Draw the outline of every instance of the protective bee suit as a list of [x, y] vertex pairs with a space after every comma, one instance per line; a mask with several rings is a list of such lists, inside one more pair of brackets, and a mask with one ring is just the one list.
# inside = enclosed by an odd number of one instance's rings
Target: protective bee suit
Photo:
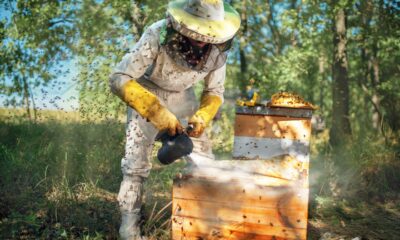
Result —
[[[128, 119], [126, 131], [126, 139], [125, 154], [121, 163], [123, 178], [118, 196], [119, 204], [122, 218], [120, 233], [122, 239], [146, 239], [141, 236], [139, 225], [144, 180], [148, 177], [151, 167], [150, 156], [156, 135], [161, 131], [166, 131], [171, 135], [181, 133], [185, 125], [189, 123], [195, 127], [191, 135], [194, 146], [193, 152], [204, 155], [212, 156], [210, 143], [203, 132], [216, 113], [223, 100], [224, 84], [226, 72], [226, 54], [225, 50], [240, 26], [240, 19], [236, 11], [222, 1], [211, 0], [193, 1], [174, 1], [169, 4], [166, 19], [157, 22], [148, 27], [130, 52], [126, 54], [110, 76], [110, 87], [113, 92], [128, 104]], [[197, 101], [192, 86], [203, 79], [204, 87], [200, 105]], [[207, 43], [206, 47], [197, 48], [190, 45], [193, 40]]]

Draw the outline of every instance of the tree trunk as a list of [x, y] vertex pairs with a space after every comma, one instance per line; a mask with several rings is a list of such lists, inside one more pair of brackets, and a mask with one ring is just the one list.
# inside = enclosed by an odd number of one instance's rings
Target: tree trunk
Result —
[[[299, 20], [301, 4], [301, 0], [298, 5], [297, 2], [297, 0], [292, 0], [291, 2], [291, 6], [290, 8], [296, 11], [296, 24], [298, 24]], [[295, 30], [294, 29], [290, 35], [290, 42], [293, 48], [297, 47], [298, 43], [298, 38], [297, 38]]]
[[373, 90], [372, 101], [374, 106], [373, 111], [372, 119], [373, 127], [374, 129], [378, 130], [381, 124], [382, 118], [380, 110], [380, 98], [377, 92], [377, 85], [378, 87], [380, 81], [379, 74], [379, 63], [377, 57], [378, 47], [377, 49], [376, 42], [375, 41], [373, 48], [373, 53], [371, 61], [372, 67], [372, 82]]
[[324, 55], [321, 55], [319, 58], [319, 78], [320, 84], [319, 101], [319, 107], [321, 112], [323, 112], [324, 106], [324, 101], [325, 91], [324, 93], [325, 87], [325, 82], [327, 78], [325, 68], [326, 59]]
[[32, 103], [33, 114], [33, 118], [35, 123], [37, 122], [37, 111], [35, 102], [33, 92], [32, 93], [31, 89], [29, 89], [30, 91], [30, 95]]
[[[364, 77], [359, 79], [359, 84], [365, 93], [365, 98], [366, 102], [370, 102], [372, 105], [372, 112], [371, 125], [375, 130], [379, 130], [382, 122], [382, 113], [380, 109], [380, 97], [378, 93], [377, 87], [379, 84], [380, 79], [379, 74], [378, 51], [377, 40], [375, 36], [378, 34], [375, 29], [371, 29], [371, 21], [373, 18], [375, 13], [373, 4], [372, 0], [364, 1], [359, 10], [363, 13], [362, 18], [362, 39], [361, 60], [362, 64], [364, 67]], [[372, 37], [372, 46], [367, 41]], [[371, 112], [371, 109], [366, 109], [365, 112]], [[383, 136], [384, 134], [383, 130], [382, 132]]]
[[358, 77], [358, 85], [361, 87], [365, 94], [362, 102], [363, 104], [363, 110], [366, 115], [365, 119], [365, 123], [368, 128], [372, 127], [372, 123], [371, 125], [369, 116], [370, 117], [369, 113], [371, 112], [370, 105], [367, 103], [371, 103], [371, 95], [369, 91], [367, 86], [371, 83], [371, 68], [370, 53], [370, 49], [368, 46], [368, 38], [370, 35], [370, 23], [373, 15], [371, 2], [368, 0], [361, 3], [358, 9], [360, 13], [361, 11], [362, 17], [362, 22], [361, 37], [362, 35], [361, 44], [362, 48], [361, 49], [361, 62], [363, 69], [362, 68], [363, 73], [362, 76]]
[[[371, 99], [370, 94], [367, 87], [366, 87], [371, 77], [370, 74], [370, 62], [368, 58], [369, 52], [368, 54], [368, 50], [365, 46], [361, 48], [361, 61], [363, 68], [363, 74], [357, 80], [358, 85], [361, 87], [364, 92], [365, 93], [363, 99], [363, 110], [366, 115], [365, 120], [367, 122], [369, 122], [370, 105], [367, 103], [371, 103]], [[363, 38], [363, 44], [365, 44], [365, 38]], [[371, 127], [369, 123], [365, 123], [368, 124], [368, 128]]]
[[277, 28], [277, 24], [272, 13], [273, 12], [273, 8], [272, 1], [267, 1], [268, 17], [268, 25], [271, 31], [274, 48], [274, 55], [277, 56], [280, 54], [282, 49], [281, 44], [281, 37], [278, 29]]
[[343, 8], [340, 8], [337, 12], [334, 18], [333, 35], [333, 41], [334, 49], [332, 71], [332, 98], [333, 102], [332, 107], [332, 127], [330, 133], [330, 142], [334, 148], [344, 145], [351, 136], [351, 130], [349, 118], [349, 97], [348, 74], [348, 65], [346, 49], [347, 40], [346, 35], [346, 14]]
[[24, 102], [29, 120], [31, 120], [30, 103], [30, 99], [29, 101], [30, 96], [29, 89], [27, 81], [25, 77], [22, 78], [23, 84], [23, 96]]
[[241, 20], [243, 28], [242, 31], [242, 35], [240, 38], [239, 54], [240, 56], [240, 71], [239, 76], [240, 90], [243, 94], [244, 93], [246, 89], [246, 85], [248, 85], [248, 72], [247, 74], [248, 69], [246, 55], [245, 50], [244, 50], [246, 46], [246, 40], [245, 34], [246, 36], [248, 26], [247, 25], [247, 7], [246, 0], [242, 0]]

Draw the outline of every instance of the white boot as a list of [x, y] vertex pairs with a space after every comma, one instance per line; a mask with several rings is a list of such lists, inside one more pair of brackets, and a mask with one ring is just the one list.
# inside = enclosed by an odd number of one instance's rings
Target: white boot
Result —
[[141, 218], [140, 214], [130, 213], [122, 213], [122, 218], [121, 225], [119, 230], [120, 236], [122, 240], [147, 240], [147, 238], [141, 235], [141, 232], [139, 224]]
[[145, 240], [146, 238], [142, 237], [140, 227], [141, 216], [140, 211], [142, 204], [143, 187], [143, 183], [144, 179], [138, 176], [124, 176], [118, 197], [122, 220], [119, 232], [122, 240]]

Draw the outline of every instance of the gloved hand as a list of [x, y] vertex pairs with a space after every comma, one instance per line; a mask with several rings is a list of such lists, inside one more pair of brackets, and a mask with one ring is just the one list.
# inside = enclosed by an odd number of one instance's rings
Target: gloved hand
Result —
[[192, 137], [200, 137], [212, 119], [213, 119], [222, 103], [222, 99], [220, 97], [212, 95], [203, 95], [201, 101], [200, 107], [198, 111], [190, 118], [188, 124], [194, 126], [192, 130], [188, 132], [188, 135]]
[[134, 80], [131, 80], [124, 84], [120, 93], [120, 98], [125, 102], [131, 107], [135, 109], [141, 116], [149, 120], [155, 127], [161, 131], [166, 130], [169, 135], [173, 136], [177, 134], [183, 132], [183, 128], [179, 121], [174, 114], [173, 114], [166, 108], [162, 106], [158, 98], [152, 93], [146, 89]]

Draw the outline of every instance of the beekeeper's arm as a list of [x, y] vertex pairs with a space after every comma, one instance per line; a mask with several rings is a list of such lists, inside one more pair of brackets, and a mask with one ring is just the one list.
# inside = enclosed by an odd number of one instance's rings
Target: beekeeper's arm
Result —
[[110, 87], [112, 92], [118, 96], [131, 107], [135, 109], [141, 116], [147, 119], [159, 130], [167, 130], [170, 135], [174, 135], [178, 132], [182, 132], [182, 127], [175, 115], [162, 105], [157, 97], [152, 93], [140, 85], [136, 80], [142, 76], [146, 70], [155, 60], [159, 50], [159, 34], [154, 29], [154, 25], [147, 29], [131, 51], [123, 57], [122, 61], [119, 63], [110, 77]]
[[224, 83], [226, 75], [226, 63], [222, 67], [209, 73], [206, 77], [203, 91], [199, 108], [195, 115], [190, 118], [189, 124], [193, 126], [193, 130], [189, 134], [190, 136], [195, 137], [199, 137], [203, 133], [205, 129], [217, 113], [219, 108], [223, 104]]

